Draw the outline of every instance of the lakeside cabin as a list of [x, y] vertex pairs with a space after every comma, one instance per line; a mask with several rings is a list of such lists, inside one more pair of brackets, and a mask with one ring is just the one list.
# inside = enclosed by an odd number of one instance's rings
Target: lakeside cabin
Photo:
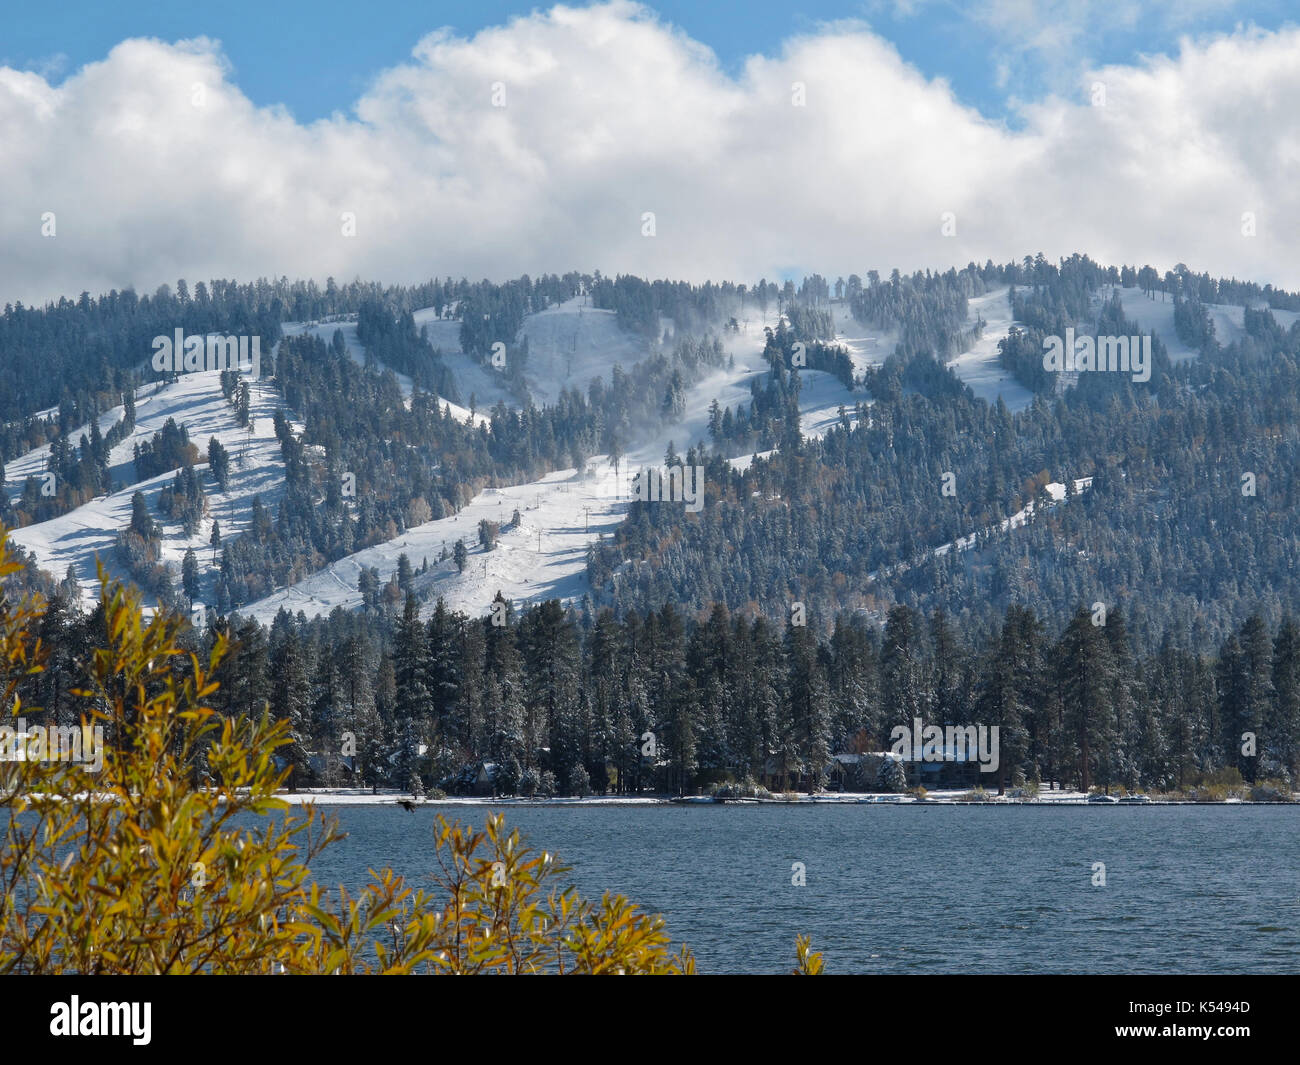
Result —
[[477, 764], [471, 791], [474, 796], [483, 797], [496, 797], [496, 782], [498, 771], [498, 763], [482, 761]]
[[[969, 790], [981, 785], [987, 785], [992, 774], [981, 774], [978, 760], [969, 752], [946, 746], [941, 749], [942, 760], [923, 761], [899, 756], [889, 751], [834, 754], [822, 774], [826, 790], [835, 792], [874, 791], [881, 763], [887, 758], [902, 762], [908, 788], [922, 787], [928, 790]], [[781, 789], [782, 772], [777, 759], [768, 759], [764, 773], [764, 784], [771, 790]], [[795, 790], [806, 791], [811, 783], [810, 774], [790, 772], [788, 779]]]
[[904, 758], [903, 763], [909, 787], [923, 787], [928, 791], [937, 790], [972, 789], [996, 779], [996, 774], [982, 774], [978, 759], [969, 751], [945, 745], [941, 748], [942, 760], [923, 761]]

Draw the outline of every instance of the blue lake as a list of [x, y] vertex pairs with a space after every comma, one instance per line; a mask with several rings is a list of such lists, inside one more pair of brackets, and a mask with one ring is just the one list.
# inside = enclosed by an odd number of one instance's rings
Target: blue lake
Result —
[[[701, 973], [778, 973], [792, 967], [796, 933], [809, 933], [832, 973], [1282, 973], [1300, 968], [1300, 807], [1290, 806], [1031, 807], [790, 804], [751, 806], [509, 806], [503, 812], [536, 849], [549, 849], [572, 868], [569, 878], [587, 898], [620, 891], [647, 910], [664, 913], [673, 939], [693, 949]], [[323, 807], [350, 835], [318, 858], [313, 868], [321, 885], [364, 883], [368, 868], [387, 865], [422, 885], [433, 867], [431, 826], [436, 812], [481, 826], [488, 809], [429, 805], [412, 813], [389, 805]], [[806, 886], [792, 886], [792, 865], [804, 863]], [[1105, 863], [1106, 886], [1093, 886], [1095, 862]]]

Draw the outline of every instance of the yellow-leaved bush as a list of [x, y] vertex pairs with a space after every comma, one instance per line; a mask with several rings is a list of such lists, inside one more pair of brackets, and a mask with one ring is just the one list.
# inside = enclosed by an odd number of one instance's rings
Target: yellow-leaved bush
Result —
[[[4, 835], [0, 860], [0, 973], [222, 974], [483, 973], [691, 974], [695, 967], [689, 951], [673, 949], [661, 916], [645, 914], [624, 897], [606, 894], [596, 905], [562, 882], [567, 870], [552, 855], [531, 850], [493, 814], [482, 831], [436, 818], [433, 843], [437, 866], [431, 890], [413, 889], [391, 870], [371, 871], [371, 881], [355, 895], [340, 887], [328, 893], [312, 880], [310, 865], [322, 849], [341, 838], [337, 826], [310, 807], [295, 815], [275, 795], [288, 778], [273, 756], [291, 741], [287, 722], [223, 716], [204, 704], [218, 687], [212, 678], [229, 647], [218, 635], [206, 662], [179, 646], [188, 620], [165, 610], [146, 618], [138, 591], [107, 582], [100, 571], [104, 636], [84, 667], [82, 726], [104, 730], [103, 766], [73, 761], [0, 761], [0, 804]], [[5, 597], [2, 582], [21, 568], [0, 526], [0, 722], [41, 724], [41, 710], [23, 706], [17, 694], [24, 678], [43, 671], [47, 650], [32, 632], [46, 610], [39, 596]], [[795, 973], [820, 973], [823, 962], [800, 937]], [[243, 814], [260, 817], [257, 830], [235, 823]]]

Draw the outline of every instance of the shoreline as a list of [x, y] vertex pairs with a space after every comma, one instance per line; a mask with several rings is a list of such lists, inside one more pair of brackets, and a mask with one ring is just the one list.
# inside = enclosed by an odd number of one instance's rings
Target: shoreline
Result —
[[372, 794], [370, 789], [310, 789], [279, 794], [275, 797], [292, 805], [343, 806], [394, 806], [408, 803], [417, 808], [452, 807], [677, 806], [863, 805], [868, 806], [931, 806], [1098, 807], [1123, 806], [1128, 808], [1152, 806], [1276, 806], [1297, 805], [1297, 801], [1255, 801], [1237, 798], [1219, 800], [1199, 799], [1149, 799], [1144, 802], [1090, 802], [1084, 794], [1066, 792], [1050, 798], [1024, 798], [992, 797], [985, 799], [958, 798], [961, 793], [945, 794], [919, 799], [910, 795], [901, 796], [867, 793], [849, 793], [811, 796], [801, 795], [795, 799], [732, 798], [717, 800], [710, 796], [674, 796], [661, 794], [628, 796], [600, 796], [536, 798], [515, 797], [449, 796], [438, 799], [413, 799], [409, 793], [390, 790]]

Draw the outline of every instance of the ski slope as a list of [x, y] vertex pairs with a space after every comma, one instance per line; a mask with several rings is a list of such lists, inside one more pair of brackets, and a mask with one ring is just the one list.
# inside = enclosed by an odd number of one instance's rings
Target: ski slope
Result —
[[516, 408], [521, 405], [520, 399], [511, 392], [501, 374], [484, 366], [461, 350], [459, 337], [461, 324], [460, 319], [440, 318], [432, 307], [413, 311], [413, 316], [417, 329], [426, 330], [431, 346], [438, 351], [444, 364], [451, 370], [463, 407], [467, 407], [472, 398], [477, 413], [488, 409], [503, 401], [507, 407]]
[[[874, 582], [884, 576], [894, 576], [932, 558], [941, 558], [955, 551], [959, 553], [971, 550], [978, 542], [980, 533], [972, 533], [953, 541], [947, 542], [923, 553], [920, 559], [908, 559], [869, 574], [868, 578]], [[1037, 500], [1030, 500], [1026, 506], [998, 524], [996, 529], [1001, 532], [1008, 532], [1022, 527], [1031, 520], [1037, 508]], [[1044, 486], [1051, 499], [1050, 508], [1065, 502], [1066, 492], [1064, 482], [1050, 482]], [[1091, 488], [1093, 477], [1074, 479], [1074, 490], [1077, 497]]]
[[[775, 307], [767, 317], [750, 312], [738, 332], [724, 332], [721, 339], [729, 364], [709, 370], [688, 392], [683, 416], [632, 445], [615, 469], [603, 455], [589, 461], [584, 470], [557, 470], [536, 482], [482, 491], [459, 514], [413, 528], [388, 543], [362, 550], [239, 611], [269, 622], [282, 607], [311, 616], [360, 607], [358, 580], [363, 568], [377, 568], [382, 582], [393, 576], [404, 553], [415, 569], [430, 566], [412, 582], [427, 612], [441, 595], [454, 609], [485, 614], [498, 592], [517, 603], [552, 598], [575, 601], [589, 594], [585, 554], [597, 537], [611, 535], [626, 514], [633, 480], [643, 466], [661, 466], [670, 446], [681, 456], [693, 445], [709, 443], [707, 428], [711, 402], [732, 407], [751, 402], [751, 382], [766, 378], [763, 327], [777, 325]], [[231, 489], [223, 494], [207, 476], [203, 478], [210, 511], [194, 536], [186, 538], [180, 525], [162, 525], [161, 557], [179, 582], [180, 561], [191, 547], [201, 562], [205, 600], [210, 602], [214, 573], [209, 542], [213, 518], [220, 522], [224, 541], [240, 535], [251, 524], [251, 501], [256, 494], [272, 514], [283, 494], [284, 470], [272, 423], [281, 398], [265, 383], [252, 384], [252, 433], [240, 429], [214, 374], [182, 374], [175, 383], [143, 386], [136, 394], [137, 425], [131, 437], [112, 448], [109, 461], [116, 490], [61, 517], [15, 532], [14, 541], [35, 554], [39, 565], [60, 579], [70, 566], [77, 575], [87, 605], [96, 598], [95, 561], [101, 558], [111, 578], [130, 579], [115, 557], [116, 535], [130, 524], [132, 495], [139, 489], [157, 520], [157, 495], [173, 481], [174, 472], [136, 483], [133, 446], [152, 437], [170, 417], [185, 426], [204, 460], [209, 437], [216, 436], [231, 454]], [[608, 381], [614, 364], [630, 368], [650, 350], [645, 341], [622, 332], [613, 312], [592, 309], [584, 296], [526, 318], [521, 333], [530, 347], [525, 377], [534, 402], [553, 402], [565, 386], [583, 389], [597, 376]], [[412, 315], [455, 374], [461, 397], [475, 396], [478, 422], [487, 419], [482, 412], [500, 399], [518, 405], [489, 369], [459, 352], [459, 323], [424, 309]], [[866, 398], [822, 371], [800, 370], [800, 429], [817, 438]], [[340, 330], [351, 358], [363, 365], [366, 357], [353, 320], [284, 323], [287, 336], [311, 333], [327, 342]], [[855, 366], [875, 365], [893, 349], [891, 337], [863, 337], [849, 318], [842, 321], [850, 333], [836, 338], [855, 352]], [[7, 491], [16, 496], [26, 478], [45, 471], [48, 445], [9, 462]], [[478, 543], [478, 523], [486, 518], [502, 528], [495, 549], [485, 552]], [[458, 539], [471, 551], [467, 570], [459, 573], [449, 557]], [[120, 407], [101, 416], [102, 432], [122, 418]], [[467, 407], [451, 403], [454, 416], [469, 418]], [[746, 468], [753, 456], [731, 460], [737, 468]], [[409, 396], [411, 380], [398, 374], [398, 381]]]
[[848, 351], [853, 365], [855, 377], [861, 375], [866, 369], [882, 365], [893, 353], [899, 341], [899, 332], [865, 326], [854, 318], [847, 301], [832, 301], [831, 308], [835, 334], [833, 343], [843, 347]]
[[[1168, 350], [1171, 361], [1177, 363], [1196, 358], [1199, 353], [1180, 340], [1173, 324], [1174, 302], [1159, 292], [1153, 299], [1138, 288], [1119, 288], [1120, 300], [1127, 318], [1136, 321], [1143, 332], [1157, 335]], [[1206, 309], [1214, 325], [1216, 338], [1221, 345], [1226, 346], [1244, 337], [1244, 308], [1238, 305], [1206, 304]], [[1271, 314], [1284, 329], [1289, 328], [1300, 316], [1300, 312], [1271, 309]], [[1114, 289], [1106, 286], [1095, 299], [1109, 299]]]
[[[517, 605], [537, 599], [578, 600], [590, 590], [586, 577], [586, 546], [599, 535], [610, 535], [625, 515], [629, 492], [603, 455], [592, 460], [583, 474], [573, 469], [555, 472], [536, 482], [481, 492], [456, 515], [411, 528], [395, 539], [348, 556], [297, 583], [238, 611], [269, 624], [282, 608], [311, 617], [331, 612], [334, 608], [357, 609], [361, 604], [358, 582], [363, 568], [376, 568], [385, 582], [397, 571], [399, 557], [404, 553], [417, 570], [428, 560], [429, 572], [415, 576], [411, 588], [425, 599], [422, 610], [426, 614], [441, 596], [453, 610], [485, 615], [498, 592]], [[496, 547], [488, 552], [478, 545], [478, 525], [484, 519], [502, 525]], [[470, 550], [465, 573], [458, 572], [450, 556], [458, 539]], [[515, 509], [521, 514], [519, 526], [510, 524]], [[444, 549], [450, 557], [438, 562]]]
[[584, 393], [593, 377], [602, 377], [608, 382], [611, 369], [617, 363], [627, 369], [648, 355], [651, 346], [644, 340], [630, 335], [618, 326], [615, 311], [593, 308], [588, 295], [579, 295], [546, 310], [525, 316], [518, 338], [502, 337], [502, 341], [512, 345], [526, 340], [528, 352], [524, 372], [529, 397], [512, 395], [503, 377], [460, 350], [460, 320], [439, 317], [432, 307], [412, 312], [417, 328], [427, 329], [429, 342], [439, 352], [455, 378], [463, 406], [473, 396], [480, 412], [502, 401], [511, 407], [519, 407], [526, 397], [539, 407], [556, 403], [562, 390], [575, 388]]
[[1014, 322], [1009, 299], [1009, 287], [1002, 287], [968, 301], [968, 325], [973, 328], [981, 316], [986, 323], [982, 334], [969, 349], [954, 357], [948, 364], [961, 380], [970, 387], [977, 397], [995, 405], [999, 395], [1012, 413], [1024, 409], [1032, 403], [1033, 393], [1018, 382], [999, 362], [998, 343], [1008, 335]]
[[588, 296], [579, 295], [558, 306], [526, 317], [520, 335], [529, 343], [525, 377], [533, 401], [537, 406], [554, 405], [564, 389], [576, 388], [585, 393], [593, 377], [603, 377], [608, 384], [611, 368], [618, 363], [626, 369], [643, 359], [651, 351], [647, 342], [619, 328], [614, 311], [590, 307]]
[[[357, 552], [291, 586], [239, 610], [269, 624], [281, 608], [310, 617], [361, 606], [358, 582], [363, 568], [377, 568], [382, 583], [390, 580], [403, 553], [417, 570], [428, 560], [429, 571], [414, 578], [411, 588], [423, 599], [422, 612], [428, 614], [440, 596], [453, 609], [484, 616], [498, 593], [517, 605], [554, 598], [572, 602], [592, 593], [586, 573], [586, 550], [598, 537], [612, 534], [626, 514], [634, 480], [643, 466], [662, 466], [670, 443], [680, 457], [693, 445], [710, 443], [707, 430], [710, 405], [716, 399], [723, 408], [751, 402], [751, 382], [766, 375], [763, 326], [776, 326], [776, 314], [742, 324], [740, 333], [725, 333], [721, 339], [732, 364], [710, 371], [688, 391], [683, 418], [658, 429], [630, 448], [616, 470], [605, 455], [591, 459], [584, 470], [559, 470], [534, 482], [480, 492], [460, 513], [409, 529], [395, 540]], [[612, 341], [609, 331], [618, 329], [611, 312], [593, 312], [579, 298], [527, 319], [522, 333], [529, 336], [529, 367], [549, 365], [567, 374], [569, 383], [598, 376], [607, 380], [615, 362], [629, 367], [637, 360], [637, 340]], [[801, 427], [808, 436], [819, 436], [838, 420], [841, 406], [851, 409], [865, 394], [849, 392], [833, 375], [809, 370], [801, 371]], [[479, 546], [478, 525], [483, 518], [503, 526], [495, 549], [486, 552]], [[450, 557], [439, 563], [442, 551], [452, 552], [457, 539], [470, 551], [466, 571], [458, 572]], [[578, 350], [569, 364], [562, 338], [578, 336]], [[537, 389], [543, 395], [559, 395], [559, 384]], [[751, 456], [731, 460], [738, 469], [748, 467]], [[517, 507], [521, 520], [517, 527], [510, 522]]]
[[[555, 404], [563, 390], [573, 388], [585, 393], [593, 377], [603, 377], [607, 383], [614, 364], [629, 368], [651, 352], [646, 340], [628, 334], [617, 324], [615, 312], [591, 307], [589, 296], [579, 295], [561, 304], [526, 316], [518, 337], [501, 339], [511, 345], [527, 340], [527, 357], [524, 374], [528, 397], [513, 395], [504, 376], [463, 352], [460, 346], [460, 319], [440, 317], [434, 308], [422, 308], [411, 313], [417, 329], [426, 331], [429, 342], [439, 354], [455, 380], [460, 402], [451, 404], [453, 414], [462, 421], [469, 415], [468, 405], [473, 398], [477, 421], [487, 420], [483, 413], [500, 402], [517, 409], [529, 398], [538, 407]], [[365, 347], [358, 339], [355, 319], [331, 322], [289, 322], [281, 327], [286, 336], [310, 333], [330, 343], [336, 330], [341, 332], [349, 354], [358, 364], [365, 365]], [[407, 375], [395, 374], [405, 393], [410, 395], [411, 381]]]
[[[341, 333], [349, 356], [360, 366], [366, 365], [366, 354], [364, 346], [357, 337], [357, 324], [355, 320], [329, 322], [287, 322], [282, 324], [282, 332], [285, 336], [314, 335], [330, 344], [336, 331]], [[477, 405], [474, 415], [474, 424], [488, 424], [489, 417], [482, 412], [496, 402], [496, 397], [485, 403], [483, 396], [487, 390], [480, 387], [477, 396]], [[439, 405], [450, 407], [453, 417], [462, 422], [469, 420], [471, 413], [467, 407], [440, 396]], [[393, 370], [394, 375], [407, 399], [408, 408], [413, 386], [410, 376]], [[462, 388], [462, 376], [453, 370], [459, 393], [466, 399], [475, 392], [475, 388]], [[491, 394], [505, 399], [510, 407], [519, 405], [509, 393], [497, 387]], [[433, 318], [433, 309], [414, 313], [418, 329], [421, 315]], [[482, 368], [475, 366], [480, 374], [486, 375]], [[471, 361], [461, 356], [462, 363]]]
[[[208, 544], [214, 519], [220, 523], [223, 541], [233, 538], [249, 528], [254, 495], [273, 513], [284, 491], [284, 467], [273, 426], [274, 413], [281, 405], [280, 397], [262, 382], [250, 384], [250, 431], [238, 426], [233, 406], [224, 399], [216, 373], [182, 373], [174, 384], [149, 384], [136, 391], [136, 424], [132, 435], [110, 450], [109, 466], [116, 490], [59, 517], [12, 531], [10, 540], [35, 554], [38, 565], [60, 580], [71, 566], [80, 584], [84, 604], [97, 602], [96, 558], [103, 562], [109, 576], [128, 582], [130, 575], [116, 560], [116, 534], [130, 525], [132, 494], [143, 493], [152, 517], [162, 527], [161, 560], [173, 566], [178, 587], [180, 564], [187, 549], [193, 547], [200, 562], [205, 594], [213, 587], [212, 551]], [[195, 468], [201, 474], [209, 510], [194, 537], [185, 537], [179, 524], [162, 524], [157, 509], [157, 495], [174, 481], [175, 470], [138, 483], [134, 471], [134, 445], [151, 439], [170, 418], [185, 426], [201, 457]], [[20, 457], [7, 466], [5, 490], [16, 498], [27, 478], [44, 472], [48, 445]], [[207, 472], [206, 456], [209, 439], [215, 436], [230, 453], [229, 490], [222, 493]], [[102, 429], [120, 419], [121, 407], [104, 415]], [[296, 432], [303, 427], [290, 421]]]

